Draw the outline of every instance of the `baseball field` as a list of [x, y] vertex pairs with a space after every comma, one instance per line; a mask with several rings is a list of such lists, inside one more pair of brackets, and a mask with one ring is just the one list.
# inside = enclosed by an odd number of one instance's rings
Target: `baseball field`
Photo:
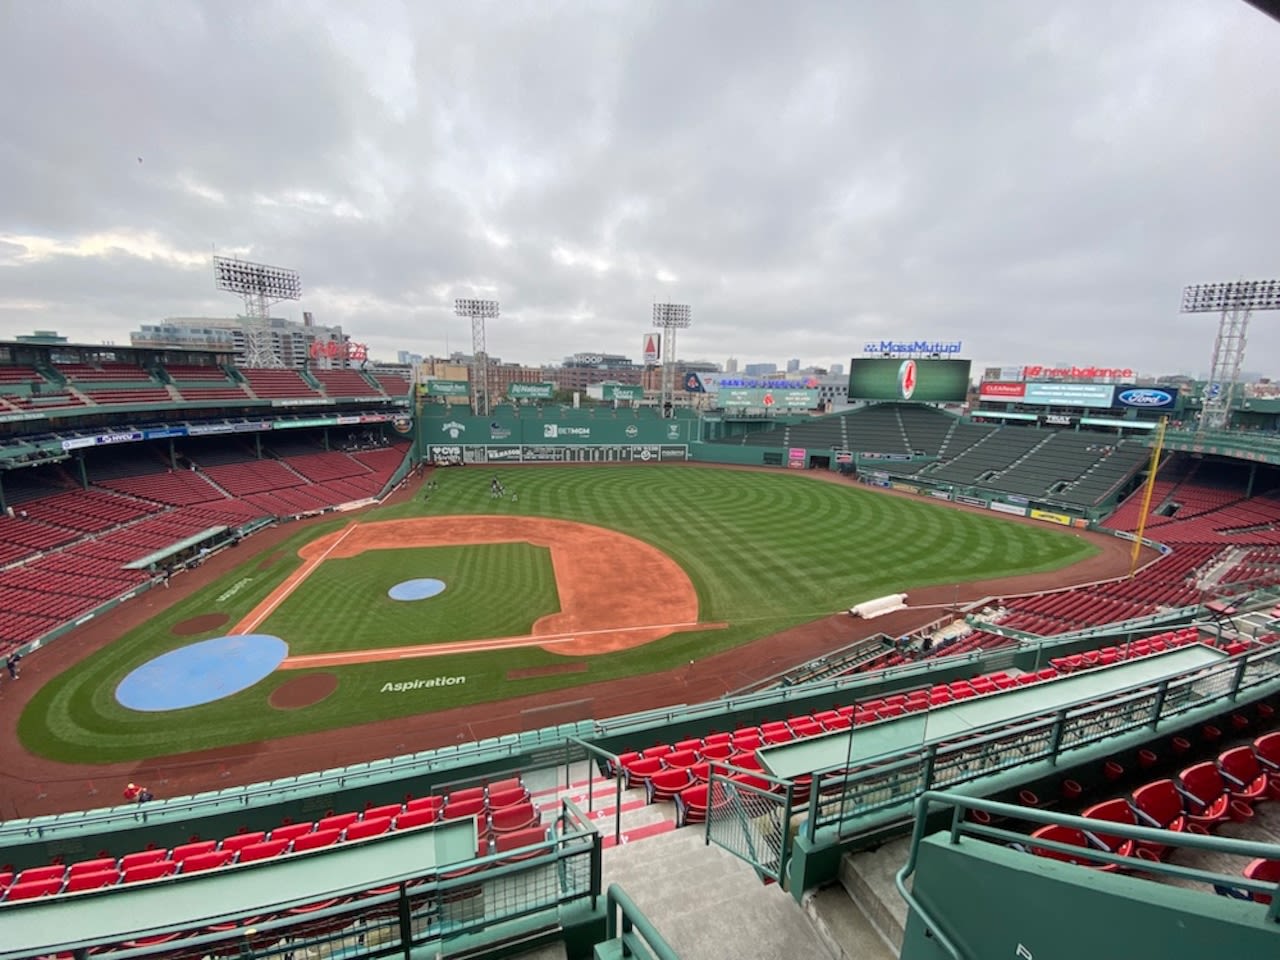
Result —
[[[887, 593], [1058, 570], [1096, 554], [1093, 542], [1068, 530], [1008, 520], [796, 473], [644, 465], [442, 470], [408, 501], [303, 527], [267, 552], [245, 541], [236, 568], [55, 675], [30, 697], [18, 723], [21, 742], [30, 753], [67, 764], [109, 764], [255, 743], [556, 691], [570, 699], [573, 687], [665, 671], [729, 651]], [[170, 698], [240, 670], [240, 661], [208, 661], [170, 675], [160, 672], [170, 655], [221, 638], [238, 650], [262, 637], [279, 639], [284, 654], [234, 693], [180, 707], [140, 709], [120, 702], [142, 670]]]

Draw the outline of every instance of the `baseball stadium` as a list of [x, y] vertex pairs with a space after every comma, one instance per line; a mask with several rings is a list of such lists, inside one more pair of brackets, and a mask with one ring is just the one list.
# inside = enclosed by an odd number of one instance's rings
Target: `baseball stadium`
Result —
[[[698, 957], [753, 956], [932, 958], [1268, 955], [1280, 944], [1280, 508], [1280, 400], [1250, 397], [1235, 383], [1151, 384], [1117, 368], [972, 370], [969, 360], [884, 341], [850, 363], [847, 407], [825, 412], [811, 383], [738, 381], [665, 369], [663, 394], [618, 386], [563, 404], [550, 384], [514, 384], [501, 396], [470, 381], [417, 379], [324, 355], [297, 369], [236, 364], [228, 351], [80, 345], [42, 334], [0, 343], [0, 714], [8, 743], [0, 769], [0, 958]], [[1226, 323], [1245, 284], [1188, 294]], [[1280, 289], [1249, 290], [1246, 311], [1280, 303]]]

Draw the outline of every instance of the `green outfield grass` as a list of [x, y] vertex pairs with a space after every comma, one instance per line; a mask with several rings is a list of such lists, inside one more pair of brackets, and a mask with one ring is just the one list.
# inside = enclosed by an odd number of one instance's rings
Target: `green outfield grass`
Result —
[[[276, 672], [253, 687], [218, 702], [185, 710], [143, 715], [115, 703], [113, 690], [128, 672], [166, 651], [224, 631], [175, 638], [172, 625], [199, 614], [225, 611], [233, 624], [298, 567], [299, 546], [346, 523], [347, 519], [302, 528], [276, 560], [249, 559], [242, 567], [57, 677], [38, 692], [19, 720], [20, 739], [32, 751], [67, 762], [101, 762], [144, 758], [326, 729], [670, 668], [890, 592], [1061, 568], [1093, 554], [1095, 548], [1068, 530], [1028, 525], [797, 474], [647, 465], [630, 467], [469, 468], [439, 471], [432, 498], [369, 511], [360, 520], [448, 514], [505, 514], [561, 518], [610, 527], [659, 547], [684, 568], [698, 591], [701, 620], [729, 622], [728, 629], [686, 632], [637, 649], [585, 659], [585, 672], [513, 680], [508, 671], [567, 662], [560, 656], [534, 648], [338, 667], [339, 688], [327, 700], [307, 708], [282, 712], [268, 706], [270, 693], [298, 672]], [[558, 608], [546, 552], [512, 545], [376, 552], [323, 564], [258, 630], [277, 634], [297, 653], [386, 645], [389, 634], [424, 642], [524, 633], [535, 618]], [[391, 583], [417, 576], [441, 576], [450, 589], [430, 601], [400, 604], [385, 597]], [[389, 693], [394, 683], [442, 676], [467, 678], [457, 685]], [[488, 481], [495, 472], [506, 486], [508, 499], [493, 501]], [[661, 603], [662, 584], [637, 583], [635, 587]], [[252, 538], [239, 548], [252, 558]]]

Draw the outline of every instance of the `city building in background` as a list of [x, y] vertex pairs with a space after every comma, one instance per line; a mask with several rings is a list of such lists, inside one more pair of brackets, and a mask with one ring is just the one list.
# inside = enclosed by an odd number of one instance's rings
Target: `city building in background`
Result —
[[[173, 317], [154, 324], [141, 324], [139, 330], [130, 332], [130, 344], [136, 348], [194, 350], [210, 348], [233, 348], [235, 365], [249, 367], [249, 318]], [[347, 340], [341, 326], [330, 326], [272, 317], [265, 320], [265, 331], [271, 342], [272, 350], [285, 367], [300, 368], [309, 365], [340, 367], [359, 365], [340, 351], [332, 358], [323, 350], [317, 360], [311, 345], [345, 344]]]

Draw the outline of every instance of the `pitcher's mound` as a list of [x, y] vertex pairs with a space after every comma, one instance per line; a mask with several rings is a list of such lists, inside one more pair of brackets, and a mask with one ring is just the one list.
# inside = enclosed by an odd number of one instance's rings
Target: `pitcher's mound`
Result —
[[209, 613], [190, 618], [174, 625], [171, 629], [171, 633], [177, 636], [190, 636], [220, 628], [229, 621], [230, 617], [225, 613]]
[[323, 701], [337, 689], [338, 677], [334, 673], [321, 672], [300, 675], [290, 679], [274, 690], [269, 698], [269, 705], [276, 709], [287, 710], [303, 708]]

